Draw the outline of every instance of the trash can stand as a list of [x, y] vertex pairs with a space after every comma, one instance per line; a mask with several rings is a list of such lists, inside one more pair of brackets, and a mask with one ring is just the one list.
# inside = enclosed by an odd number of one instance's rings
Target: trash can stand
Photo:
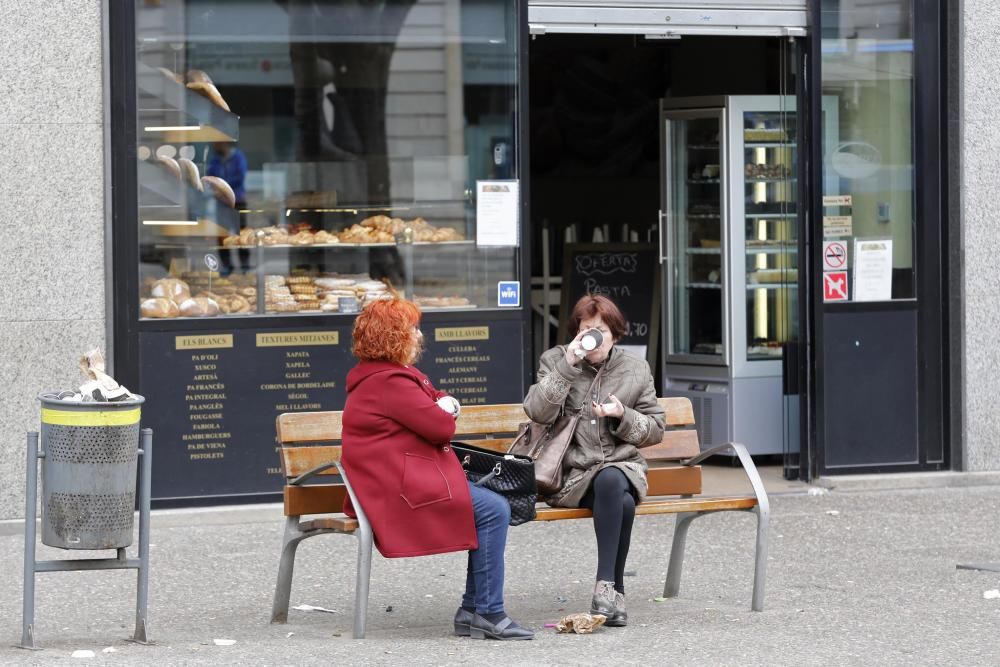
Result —
[[38, 489], [39, 461], [46, 456], [45, 451], [39, 451], [39, 432], [28, 432], [27, 437], [27, 472], [25, 498], [25, 540], [21, 648], [36, 649], [34, 641], [34, 595], [35, 573], [44, 572], [120, 569], [137, 569], [137, 592], [135, 630], [130, 640], [139, 643], [148, 643], [147, 620], [149, 570], [149, 541], [151, 488], [152, 429], [142, 428], [140, 434], [140, 445], [137, 455], [142, 458], [139, 486], [138, 558], [129, 558], [124, 547], [117, 548], [117, 558], [36, 561], [37, 542], [36, 513]]

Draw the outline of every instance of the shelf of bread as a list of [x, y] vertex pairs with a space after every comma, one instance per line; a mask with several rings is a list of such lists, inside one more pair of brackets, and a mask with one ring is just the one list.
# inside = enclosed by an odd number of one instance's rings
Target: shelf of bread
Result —
[[[186, 271], [177, 278], [148, 279], [144, 282], [139, 314], [145, 319], [199, 318], [225, 316], [258, 315], [258, 279], [255, 273], [233, 274], [223, 278], [217, 271]], [[327, 314], [339, 312], [346, 301], [352, 305], [348, 312], [355, 312], [374, 300], [391, 298], [392, 286], [386, 281], [374, 280], [367, 274], [308, 273], [295, 271], [288, 275], [270, 274], [264, 276], [264, 314]]]
[[463, 233], [451, 227], [432, 225], [422, 218], [407, 220], [378, 215], [369, 217], [340, 231], [319, 230], [314, 232], [309, 226], [293, 225], [283, 225], [241, 229], [239, 234], [228, 235], [223, 240], [222, 246], [227, 248], [256, 247], [291, 248], [296, 247], [368, 247], [391, 246], [410, 243], [423, 245], [452, 244], [472, 244]]
[[239, 140], [239, 117], [231, 111], [218, 89], [206, 73], [199, 70], [191, 70], [183, 74], [173, 72], [164, 68], [152, 68], [140, 62], [137, 66], [136, 75], [139, 96], [138, 101], [139, 131], [147, 135], [154, 135], [164, 143], [174, 143], [234, 141]]

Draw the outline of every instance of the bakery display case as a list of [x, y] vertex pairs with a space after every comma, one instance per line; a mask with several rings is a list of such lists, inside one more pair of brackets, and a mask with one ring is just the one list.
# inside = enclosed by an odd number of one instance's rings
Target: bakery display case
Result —
[[[418, 48], [399, 35], [413, 29], [404, 11], [398, 24], [370, 15], [371, 43], [361, 42], [335, 3], [317, 5], [315, 18], [300, 8], [282, 10], [280, 3], [250, 2], [258, 18], [269, 17], [276, 38], [309, 47], [266, 48], [236, 31], [238, 7], [211, 8], [193, 0], [136, 3], [136, 160], [138, 249], [138, 319], [239, 318], [353, 314], [369, 302], [397, 292], [429, 311], [499, 309], [498, 283], [520, 280], [520, 251], [515, 241], [500, 245], [477, 241], [477, 181], [515, 179], [515, 83], [506, 70], [513, 67], [513, 3], [495, 0], [468, 8], [456, 3], [440, 26], [420, 27], [429, 41]], [[467, 72], [461, 58], [443, 59], [452, 42], [471, 54], [505, 63], [496, 73]], [[407, 57], [440, 54], [438, 73], [411, 74]], [[384, 75], [359, 84], [350, 73], [377, 62]], [[439, 88], [423, 91], [429, 75]], [[452, 26], [462, 26], [466, 33], [452, 35]]]
[[[699, 413], [704, 446], [736, 440], [746, 443], [752, 454], [782, 454], [782, 432], [785, 422], [781, 379], [783, 347], [798, 338], [799, 198], [797, 153], [798, 121], [792, 96], [728, 96], [663, 100], [661, 113], [663, 181], [661, 233], [665, 302], [663, 387], [667, 395], [688, 396]], [[836, 142], [836, 106], [826, 98], [823, 105], [824, 141]]]

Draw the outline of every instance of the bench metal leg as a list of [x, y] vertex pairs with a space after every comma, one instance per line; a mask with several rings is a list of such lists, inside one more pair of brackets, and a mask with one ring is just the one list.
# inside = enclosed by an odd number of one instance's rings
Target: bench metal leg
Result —
[[271, 623], [287, 623], [288, 611], [296, 551], [299, 544], [306, 536], [299, 528], [298, 517], [290, 516], [286, 520], [276, 585], [272, 609]]
[[358, 560], [357, 565], [354, 634], [354, 639], [361, 639], [365, 636], [372, 558], [373, 537], [371, 529], [366, 521], [362, 521], [356, 532], [358, 540]]
[[669, 561], [668, 570], [664, 590], [663, 597], [676, 597], [679, 593], [679, 589], [688, 529], [692, 521], [700, 515], [696, 512], [685, 512], [677, 515]]
[[768, 544], [769, 510], [767, 506], [762, 507], [758, 506], [755, 510], [757, 517], [757, 527], [755, 557], [755, 566], [753, 590], [751, 607], [753, 611], [763, 611], [766, 577]]

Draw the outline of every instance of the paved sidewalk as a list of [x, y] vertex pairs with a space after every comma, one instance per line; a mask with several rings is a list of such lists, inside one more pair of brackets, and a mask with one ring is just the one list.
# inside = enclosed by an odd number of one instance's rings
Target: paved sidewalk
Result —
[[[270, 626], [268, 620], [280, 535], [280, 508], [157, 513], [153, 526], [150, 632], [155, 645], [139, 646], [123, 641], [132, 632], [135, 574], [123, 572], [51, 573], [38, 575], [36, 640], [44, 651], [28, 652], [11, 647], [20, 637], [21, 536], [0, 530], [0, 558], [6, 574], [0, 582], [0, 618], [4, 618], [0, 664], [224, 665], [417, 664], [573, 665], [577, 664], [766, 665], [827, 665], [1000, 664], [1000, 599], [984, 599], [983, 591], [1000, 588], [1000, 574], [956, 570], [956, 563], [1000, 561], [997, 515], [1000, 500], [996, 486], [889, 492], [774, 496], [766, 609], [761, 613], [749, 612], [754, 522], [750, 516], [727, 514], [698, 519], [692, 529], [680, 599], [654, 602], [661, 593], [673, 518], [641, 517], [637, 521], [627, 583], [631, 624], [625, 629], [605, 628], [590, 636], [558, 635], [542, 626], [567, 613], [586, 610], [596, 560], [590, 521], [531, 524], [513, 529], [508, 550], [507, 607], [514, 617], [539, 631], [535, 642], [500, 643], [451, 637], [450, 624], [464, 578], [464, 554], [389, 561], [375, 558], [367, 640], [351, 640], [354, 539], [332, 535], [306, 541], [301, 548], [291, 603], [327, 607], [342, 613], [292, 611], [288, 625]], [[70, 659], [76, 648], [96, 651], [94, 659]], [[232, 646], [215, 646], [215, 638], [236, 640]]]

